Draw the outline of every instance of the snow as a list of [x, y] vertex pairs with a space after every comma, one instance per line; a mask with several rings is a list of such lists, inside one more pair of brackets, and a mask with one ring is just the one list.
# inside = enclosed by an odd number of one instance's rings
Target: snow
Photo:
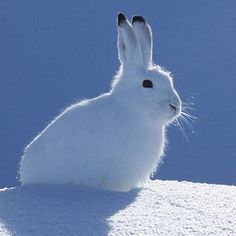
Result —
[[0, 235], [20, 235], [24, 236], [33, 235], [146, 235], [197, 235], [195, 236], [208, 235], [220, 236], [229, 235], [236, 235], [236, 228], [235, 224], [236, 220], [236, 187], [232, 186], [201, 184], [188, 182], [166, 181], [155, 180], [149, 182], [140, 189], [134, 189], [126, 193], [118, 192], [109, 192], [74, 186], [34, 186], [7, 188], [0, 190]]

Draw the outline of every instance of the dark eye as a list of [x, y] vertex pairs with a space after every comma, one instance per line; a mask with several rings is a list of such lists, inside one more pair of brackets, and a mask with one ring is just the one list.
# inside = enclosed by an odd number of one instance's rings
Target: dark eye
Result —
[[143, 83], [143, 87], [146, 88], [153, 88], [153, 84], [151, 80], [144, 80]]

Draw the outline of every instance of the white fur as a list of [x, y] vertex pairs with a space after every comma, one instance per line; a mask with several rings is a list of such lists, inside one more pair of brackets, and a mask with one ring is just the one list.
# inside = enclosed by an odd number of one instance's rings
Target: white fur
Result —
[[[148, 179], [150, 175], [156, 168], [163, 154], [165, 125], [172, 121], [179, 115], [181, 108], [181, 102], [174, 88], [170, 75], [158, 66], [152, 64], [152, 33], [149, 25], [141, 22], [135, 22], [132, 26], [127, 19], [118, 28], [118, 48], [121, 65], [119, 72], [114, 81], [111, 91], [95, 98], [72, 105], [61, 114], [42, 131], [26, 148], [20, 164], [20, 179], [22, 184], [79, 184], [104, 189], [119, 191], [127, 191]], [[143, 88], [142, 83], [144, 79], [152, 80], [155, 88]], [[177, 109], [175, 114], [169, 103], [176, 105]]]

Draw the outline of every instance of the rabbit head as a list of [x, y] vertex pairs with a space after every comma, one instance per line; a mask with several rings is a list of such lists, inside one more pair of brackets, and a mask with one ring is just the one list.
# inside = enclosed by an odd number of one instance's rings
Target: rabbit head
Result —
[[138, 115], [147, 119], [158, 122], [160, 124], [164, 125], [173, 121], [181, 112], [181, 101], [176, 91], [173, 86], [173, 82], [170, 73], [165, 71], [159, 66], [154, 64], [152, 60], [152, 45], [153, 47], [152, 33], [151, 29], [143, 17], [139, 16], [133, 16], [131, 24], [122, 13], [118, 13], [118, 52], [121, 65], [118, 73], [113, 82], [112, 92], [119, 95], [118, 98]]

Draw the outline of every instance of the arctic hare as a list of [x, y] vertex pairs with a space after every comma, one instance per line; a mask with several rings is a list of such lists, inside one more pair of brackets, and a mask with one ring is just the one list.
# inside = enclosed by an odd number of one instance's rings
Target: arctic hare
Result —
[[161, 159], [165, 141], [165, 126], [174, 120], [181, 113], [181, 101], [173, 86], [171, 75], [152, 62], [152, 32], [150, 27], [142, 16], [133, 16], [131, 24], [121, 12], [118, 16], [118, 49], [120, 64], [120, 69], [113, 81], [111, 90], [95, 98], [76, 103], [68, 108], [47, 126], [26, 148], [20, 164], [20, 180], [23, 185], [32, 184], [77, 184], [115, 191], [127, 191], [148, 179], [157, 166]]

